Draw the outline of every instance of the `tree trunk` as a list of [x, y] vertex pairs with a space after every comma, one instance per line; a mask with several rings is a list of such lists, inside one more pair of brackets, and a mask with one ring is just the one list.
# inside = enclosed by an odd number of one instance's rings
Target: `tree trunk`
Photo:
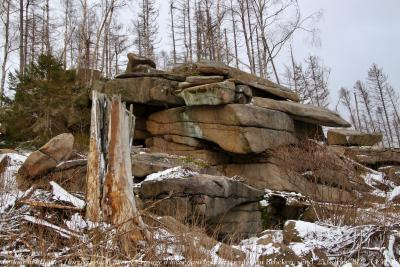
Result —
[[357, 96], [355, 92], [353, 93], [354, 97], [356, 109], [356, 112], [358, 124], [358, 130], [360, 130], [361, 132], [362, 128], [361, 122], [360, 118], [359, 109]]
[[256, 74], [255, 61], [254, 45], [253, 40], [253, 32], [251, 22], [250, 8], [249, 4], [249, 0], [244, 0], [246, 1], [247, 11], [247, 18], [249, 33], [250, 41], [251, 55], [252, 65], [251, 63], [252, 69], [252, 73], [255, 74]]
[[120, 239], [125, 252], [129, 252], [138, 241], [151, 238], [145, 226], [137, 209], [133, 192], [133, 186], [131, 164], [131, 142], [133, 138], [133, 131], [135, 118], [132, 113], [126, 110], [125, 106], [120, 97], [113, 96], [111, 101], [103, 94], [93, 91], [90, 138], [90, 149], [88, 159], [87, 187], [86, 194], [87, 201], [86, 218], [95, 222], [105, 222], [115, 226], [122, 234]]
[[8, 0], [4, 2], [7, 6], [6, 5], [5, 10], [4, 31], [4, 41], [3, 60], [1, 68], [1, 73], [2, 73], [1, 77], [0, 86], [0, 107], [2, 104], [3, 97], [5, 86], [6, 72], [6, 68], [7, 64], [10, 45], [9, 35], [10, 21], [10, 0]]
[[24, 61], [25, 63], [24, 54], [25, 56], [24, 51], [24, 2], [25, 1], [21, 0], [19, 2], [19, 9], [20, 7], [19, 14], [19, 73], [22, 75], [24, 72]]
[[46, 26], [45, 37], [46, 53], [47, 55], [51, 55], [52, 51], [51, 53], [50, 35], [50, 17], [49, 4], [49, 0], [46, 0], [46, 6], [45, 4], [46, 14]]
[[234, 39], [235, 58], [235, 60], [237, 70], [239, 67], [238, 51], [237, 42], [237, 38], [236, 23], [234, 13], [232, 0], [230, 2], [231, 15], [232, 23], [232, 27]]
[[170, 7], [171, 25], [171, 30], [173, 46], [173, 61], [175, 65], [177, 62], [176, 48], [175, 31], [174, 23], [173, 8], [173, 1], [170, 2]]
[[193, 58], [192, 41], [192, 35], [191, 24], [190, 7], [190, 0], [187, 0], [187, 7], [188, 25], [188, 31], [189, 49], [189, 61], [192, 62], [193, 62]]

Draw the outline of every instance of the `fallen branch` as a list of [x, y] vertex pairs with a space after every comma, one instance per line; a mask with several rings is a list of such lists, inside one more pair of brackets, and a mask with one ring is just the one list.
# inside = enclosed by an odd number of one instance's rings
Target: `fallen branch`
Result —
[[24, 199], [25, 200], [20, 200], [19, 203], [28, 205], [33, 207], [48, 208], [57, 209], [78, 211], [83, 211], [83, 209], [78, 207], [69, 206], [57, 204], [55, 203], [39, 201], [28, 200]]

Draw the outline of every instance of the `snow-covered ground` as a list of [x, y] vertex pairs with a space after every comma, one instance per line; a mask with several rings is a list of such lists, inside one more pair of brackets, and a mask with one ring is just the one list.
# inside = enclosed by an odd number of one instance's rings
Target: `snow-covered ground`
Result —
[[[315, 251], [321, 250], [328, 258], [332, 265], [346, 267], [356, 260], [362, 266], [370, 266], [371, 262], [378, 266], [391, 266], [400, 267], [398, 256], [400, 252], [399, 242], [400, 238], [400, 225], [389, 221], [384, 222], [382, 217], [382, 224], [358, 225], [349, 226], [343, 225], [337, 226], [324, 222], [287, 221], [283, 230], [267, 230], [255, 237], [243, 240], [231, 248], [242, 251], [246, 256], [245, 261], [235, 263], [222, 258], [220, 254], [222, 243], [218, 242], [210, 248], [199, 246], [199, 250], [208, 256], [210, 263], [216, 266], [264, 266], [260, 259], [277, 257], [283, 253], [292, 253], [296, 256], [307, 260], [290, 266], [307, 266], [307, 261], [311, 262], [321, 260]], [[55, 214], [49, 214], [43, 217], [38, 217], [39, 214], [25, 206], [16, 209], [14, 205], [16, 200], [29, 195], [30, 199], [58, 203], [82, 210], [86, 204], [84, 200], [68, 192], [55, 182], [50, 182], [51, 191], [37, 190], [33, 192], [21, 192], [16, 188], [15, 174], [27, 156], [11, 153], [0, 155], [0, 160], [7, 156], [10, 160], [10, 164], [3, 173], [3, 189], [0, 193], [0, 237], [7, 233], [18, 233], [18, 229], [23, 229], [23, 225], [37, 225], [53, 231], [61, 238], [68, 240], [77, 240], [80, 246], [84, 245], [88, 251], [95, 248], [89, 233], [95, 229], [103, 229], [110, 240], [117, 232], [111, 230], [110, 225], [94, 223], [83, 219], [83, 212], [73, 212], [60, 222]], [[152, 229], [153, 237], [155, 242], [154, 251], [159, 260], [184, 263], [187, 259], [184, 253], [185, 249], [184, 244], [179, 243], [180, 239], [162, 228]], [[373, 193], [380, 197], [385, 197], [389, 203], [397, 200], [400, 195], [400, 188], [385, 180], [382, 173], [371, 171], [362, 176], [366, 183], [374, 188]], [[0, 260], [11, 257], [24, 258], [28, 255], [34, 258], [39, 256], [39, 252], [34, 252], [19, 242], [15, 241], [0, 245]], [[149, 175], [144, 181], [158, 181], [166, 179], [180, 179], [199, 174], [181, 167], [176, 167]], [[278, 195], [286, 199], [288, 205], [308, 200], [305, 196], [294, 192], [274, 192], [266, 189], [266, 199], [273, 195]], [[54, 259], [44, 262], [49, 266], [55, 266], [60, 263], [56, 258], [65, 257], [70, 253], [76, 253], [73, 246], [64, 247], [57, 250], [49, 246], [49, 255], [53, 255]], [[288, 241], [286, 229], [290, 223], [293, 227], [296, 237], [295, 241]], [[128, 264], [134, 262], [139, 264], [144, 262], [144, 252], [131, 262], [121, 258], [120, 263]], [[111, 251], [118, 248], [110, 241], [105, 245]], [[269, 206], [268, 201], [263, 200], [259, 203], [263, 206]], [[390, 190], [384, 191], [378, 188], [382, 184]]]

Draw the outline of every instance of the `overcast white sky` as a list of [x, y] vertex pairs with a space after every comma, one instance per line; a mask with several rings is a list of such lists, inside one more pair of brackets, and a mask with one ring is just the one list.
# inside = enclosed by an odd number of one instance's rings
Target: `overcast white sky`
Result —
[[[400, 0], [298, 0], [304, 17], [305, 16], [322, 9], [324, 14], [319, 26], [321, 33], [320, 37], [322, 42], [320, 47], [310, 47], [305, 40], [304, 36], [298, 35], [294, 42], [294, 49], [295, 57], [299, 61], [311, 54], [316, 55], [323, 59], [324, 64], [331, 68], [330, 84], [332, 109], [337, 102], [337, 93], [341, 86], [352, 88], [356, 80], [366, 78], [368, 69], [372, 63], [377, 63], [387, 74], [391, 83], [400, 94]], [[161, 4], [160, 9], [160, 31], [162, 38], [160, 45], [164, 47], [169, 41], [167, 33], [169, 32], [168, 23], [168, 0], [159, 0]], [[282, 67], [289, 60], [289, 56], [282, 56], [277, 64]]]

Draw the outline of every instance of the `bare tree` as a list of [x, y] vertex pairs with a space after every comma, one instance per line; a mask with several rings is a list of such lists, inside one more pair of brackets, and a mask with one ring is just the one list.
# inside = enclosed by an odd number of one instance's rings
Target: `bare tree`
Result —
[[[365, 86], [361, 81], [357, 81], [354, 86], [354, 88], [357, 94], [360, 96], [366, 112], [368, 116], [369, 121], [367, 125], [372, 125], [372, 131], [375, 132], [376, 132], [376, 128], [374, 120], [372, 114], [372, 109], [371, 105], [372, 105], [368, 92]], [[369, 127], [367, 126], [366, 128], [368, 131]]]
[[3, 59], [1, 67], [0, 93], [0, 106], [2, 103], [2, 99], [4, 94], [5, 86], [5, 81], [7, 69], [8, 58], [11, 46], [10, 33], [10, 16], [11, 0], [4, 0], [6, 1], [2, 1], [2, 3], [0, 7], [0, 12], [1, 20], [3, 25], [4, 33], [3, 54]]
[[367, 78], [369, 89], [375, 101], [377, 106], [382, 108], [384, 119], [383, 123], [386, 124], [385, 127], [387, 130], [387, 134], [389, 146], [393, 146], [393, 134], [391, 124], [390, 115], [390, 111], [388, 106], [390, 95], [389, 97], [387, 76], [383, 73], [382, 69], [375, 64], [373, 64], [370, 68], [368, 72], [368, 78]]
[[19, 73], [22, 74], [24, 73], [25, 54], [24, 51], [24, 2], [23, 0], [19, 0]]
[[355, 129], [357, 129], [357, 126], [356, 121], [354, 115], [354, 110], [351, 99], [352, 99], [351, 94], [351, 92], [347, 89], [343, 87], [342, 87], [339, 92], [339, 96], [340, 102], [347, 110], [350, 116], [351, 122]]
[[175, 31], [174, 14], [174, 1], [172, 0], [170, 0], [170, 8], [169, 13], [170, 11], [171, 27], [171, 33], [173, 49], [173, 63], [176, 64], [177, 62], [177, 53], [176, 46]]
[[139, 11], [138, 18], [136, 22], [137, 27], [136, 36], [136, 45], [138, 49], [140, 55], [150, 58], [155, 59], [155, 46], [157, 37], [158, 29], [157, 21], [158, 17], [158, 8], [157, 8], [154, 0], [141, 0], [139, 7]]

